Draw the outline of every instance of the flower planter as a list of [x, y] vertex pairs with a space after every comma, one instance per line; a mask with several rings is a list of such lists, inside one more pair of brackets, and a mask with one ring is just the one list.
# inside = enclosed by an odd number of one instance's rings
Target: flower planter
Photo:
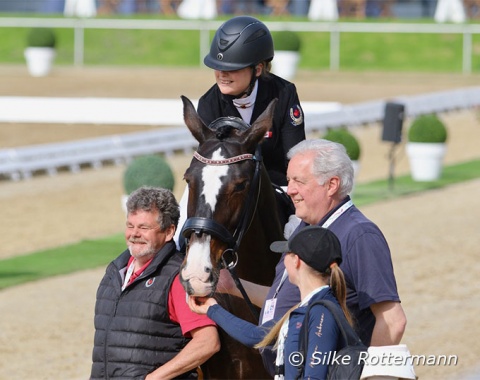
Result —
[[27, 64], [28, 70], [31, 75], [35, 77], [39, 77], [48, 75], [50, 73], [56, 53], [54, 48], [46, 47], [29, 47], [25, 49], [24, 54]]
[[272, 62], [272, 72], [276, 75], [281, 77], [287, 80], [290, 80], [294, 78], [296, 74], [298, 65], [300, 58], [299, 52], [295, 51], [275, 51], [274, 58]]
[[443, 164], [443, 160], [446, 150], [446, 143], [418, 143], [410, 142], [406, 144], [406, 151], [409, 159], [412, 178], [416, 181], [423, 181], [425, 182], [438, 180], [441, 175]]

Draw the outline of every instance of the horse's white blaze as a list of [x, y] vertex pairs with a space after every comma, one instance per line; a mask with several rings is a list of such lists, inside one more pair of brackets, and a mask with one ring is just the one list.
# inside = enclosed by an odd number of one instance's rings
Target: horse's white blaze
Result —
[[[183, 280], [188, 281], [190, 286], [194, 293], [194, 295], [203, 296], [211, 294], [213, 287], [211, 280], [211, 275], [213, 267], [210, 257], [210, 248], [211, 236], [206, 234], [199, 237], [194, 234], [192, 234], [189, 240], [189, 246], [186, 264], [183, 268], [181, 273]], [[203, 183], [202, 192], [206, 202], [212, 213], [215, 211], [217, 200], [222, 184], [222, 177], [226, 176], [228, 172], [228, 165], [206, 165], [202, 171], [202, 179]], [[221, 148], [213, 153], [211, 159], [216, 160], [221, 160], [226, 158], [221, 155]]]
[[[212, 212], [215, 210], [217, 199], [220, 189], [222, 185], [222, 177], [226, 176], [228, 171], [228, 165], [206, 165], [202, 171], [203, 189], [202, 194], [204, 195], [206, 202], [211, 208]], [[221, 160], [226, 158], [220, 154], [221, 150], [219, 149], [214, 152], [211, 159], [216, 160]]]
[[189, 281], [190, 285], [194, 291], [194, 294], [200, 296], [211, 294], [212, 284], [208, 281], [210, 280], [212, 265], [210, 258], [210, 247], [211, 235], [204, 234], [200, 237], [198, 237], [194, 234], [192, 234], [189, 243], [189, 251], [186, 264], [182, 270], [182, 278]]
[[187, 258], [187, 264], [184, 269], [182, 275], [185, 280], [193, 278], [191, 277], [196, 277], [203, 281], [206, 281], [210, 275], [210, 272], [205, 271], [205, 268], [211, 268], [212, 264], [210, 258], [210, 247], [211, 235], [203, 234], [199, 237], [193, 233], [190, 238], [189, 245], [189, 252]]

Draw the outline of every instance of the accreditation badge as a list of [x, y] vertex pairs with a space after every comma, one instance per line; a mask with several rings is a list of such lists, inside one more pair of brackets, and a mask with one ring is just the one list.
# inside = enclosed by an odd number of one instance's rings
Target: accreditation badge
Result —
[[265, 304], [264, 311], [261, 324], [263, 324], [273, 319], [275, 311], [277, 298], [271, 298], [273, 299], [268, 299]]

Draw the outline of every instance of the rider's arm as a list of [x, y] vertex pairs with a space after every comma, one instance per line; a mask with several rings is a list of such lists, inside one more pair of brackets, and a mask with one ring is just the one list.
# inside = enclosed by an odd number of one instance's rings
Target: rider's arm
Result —
[[242, 319], [232, 314], [219, 305], [215, 299], [211, 297], [207, 298], [189, 296], [188, 301], [188, 305], [193, 312], [200, 314], [205, 314], [229, 335], [236, 340], [249, 347], [252, 347], [260, 342], [265, 336], [274, 323], [274, 320], [269, 321], [264, 325], [258, 326]]
[[[224, 309], [220, 305], [216, 304], [209, 307], [207, 314], [209, 318], [215, 321], [219, 327], [223, 329], [227, 334], [247, 347], [252, 347], [260, 342], [268, 332], [270, 326], [259, 326], [243, 320], [235, 316]], [[270, 322], [270, 324], [274, 324]]]
[[[240, 280], [248, 296], [253, 304], [261, 308], [262, 308], [266, 298], [268, 292], [270, 287], [257, 284], [244, 280]], [[217, 292], [221, 293], [225, 293], [239, 297], [242, 297], [242, 295], [235, 284], [228, 270], [221, 270], [219, 282], [217, 286]]]

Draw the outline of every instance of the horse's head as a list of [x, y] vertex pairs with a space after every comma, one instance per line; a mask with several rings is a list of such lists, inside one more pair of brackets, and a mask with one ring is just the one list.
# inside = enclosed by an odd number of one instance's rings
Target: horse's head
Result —
[[184, 176], [189, 191], [187, 213], [188, 217], [183, 229], [183, 235], [187, 241], [186, 257], [180, 271], [180, 279], [188, 294], [199, 296], [209, 296], [215, 291], [220, 269], [226, 265], [224, 257], [229, 256], [235, 261], [239, 242], [251, 216], [250, 210], [254, 210], [258, 194], [259, 168], [260, 163], [255, 154], [257, 146], [271, 127], [276, 100], [273, 100], [264, 112], [251, 127], [238, 118], [226, 117], [217, 119], [208, 127], [202, 122], [190, 100], [182, 96], [184, 107], [184, 120], [191, 133], [200, 144]]

